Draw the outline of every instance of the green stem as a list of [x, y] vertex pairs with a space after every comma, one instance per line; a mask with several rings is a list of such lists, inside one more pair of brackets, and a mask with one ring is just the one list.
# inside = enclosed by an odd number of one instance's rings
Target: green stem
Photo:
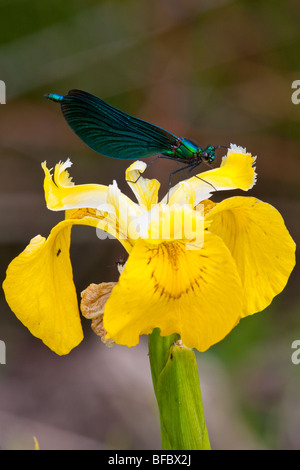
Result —
[[209, 450], [210, 446], [205, 421], [196, 359], [193, 351], [180, 344], [177, 334], [166, 337], [161, 337], [159, 329], [155, 329], [149, 336], [149, 356], [154, 389], [158, 404], [160, 416], [162, 449], [167, 450]]

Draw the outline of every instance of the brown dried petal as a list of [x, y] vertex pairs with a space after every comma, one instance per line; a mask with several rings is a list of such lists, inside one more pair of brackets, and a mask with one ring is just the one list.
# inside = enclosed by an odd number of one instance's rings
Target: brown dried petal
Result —
[[92, 320], [91, 326], [94, 332], [100, 337], [102, 342], [109, 347], [113, 346], [114, 342], [112, 339], [105, 339], [106, 332], [103, 326], [103, 320], [104, 308], [113, 288], [117, 284], [114, 282], [110, 282], [108, 283], [92, 284], [85, 289], [81, 294], [81, 311], [83, 315], [87, 318]]

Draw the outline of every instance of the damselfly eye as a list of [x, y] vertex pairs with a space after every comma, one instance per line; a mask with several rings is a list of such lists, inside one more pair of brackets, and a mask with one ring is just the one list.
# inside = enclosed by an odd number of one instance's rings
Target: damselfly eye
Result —
[[213, 161], [214, 157], [215, 156], [213, 156], [207, 152], [203, 152], [201, 155], [202, 160], [206, 162], [211, 163]]

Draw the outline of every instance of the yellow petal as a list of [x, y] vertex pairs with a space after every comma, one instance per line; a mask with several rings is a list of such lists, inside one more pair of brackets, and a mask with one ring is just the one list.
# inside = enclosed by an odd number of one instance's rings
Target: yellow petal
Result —
[[[251, 153], [245, 153], [245, 149], [233, 145], [228, 151], [227, 156], [223, 157], [221, 167], [200, 173], [186, 181], [190, 188], [190, 194], [195, 194], [195, 205], [201, 201], [209, 198], [214, 191], [224, 190], [241, 189], [246, 191], [252, 188], [256, 180], [255, 168], [253, 167], [256, 157], [252, 157]], [[169, 200], [169, 204], [188, 202], [187, 188], [180, 183], [170, 190]], [[165, 197], [162, 202], [165, 202]]]
[[108, 186], [94, 184], [76, 185], [72, 182], [68, 172], [66, 169], [72, 165], [69, 159], [64, 163], [60, 163], [55, 166], [54, 175], [53, 179], [50, 171], [46, 166], [46, 162], [41, 164], [45, 174], [44, 187], [46, 202], [48, 209], [55, 211], [90, 207], [89, 208], [98, 209], [101, 204], [105, 204], [106, 202], [108, 190]]
[[111, 235], [120, 241], [128, 253], [131, 251], [133, 245], [131, 240], [127, 236], [127, 226], [122, 225], [122, 220], [118, 220], [115, 214], [111, 213], [106, 213], [92, 209], [82, 208], [80, 209], [71, 209], [66, 211], [65, 214], [66, 219], [73, 219], [74, 224], [88, 225], [96, 228], [96, 234], [98, 238], [102, 240], [105, 239], [105, 232]]
[[144, 241], [138, 241], [132, 251], [119, 280], [105, 306], [104, 327], [108, 333], [108, 338], [113, 338], [116, 343], [132, 346], [137, 345], [140, 334], [148, 334], [155, 328], [160, 328], [163, 336], [179, 333], [185, 346], [203, 351], [222, 339], [238, 323], [242, 310], [242, 288], [235, 264], [228, 250], [219, 237], [206, 232], [204, 247], [200, 250], [186, 250], [183, 242], [169, 242], [151, 246]]
[[34, 445], [34, 450], [40, 450], [39, 443], [36, 437], [34, 436], [33, 435]]
[[[176, 204], [172, 205], [160, 204], [156, 204], [147, 214], [147, 220], [144, 224], [140, 223], [141, 229], [141, 238], [146, 239], [153, 244], [160, 243], [163, 241], [181, 240], [186, 243], [189, 242], [193, 244], [193, 249], [199, 249], [203, 247], [204, 231], [204, 221], [203, 212], [200, 207], [195, 210], [189, 205], [180, 205]], [[191, 249], [189, 244], [189, 249]]]
[[[120, 191], [115, 181], [112, 185], [106, 186], [90, 184], [86, 185], [73, 185], [67, 169], [72, 163], [68, 160], [64, 163], [59, 163], [55, 167], [53, 179], [50, 171], [46, 166], [45, 161], [42, 165], [45, 174], [44, 187], [47, 207], [52, 210], [65, 210], [67, 218], [77, 218], [88, 217], [91, 215], [92, 219], [86, 219], [85, 224], [95, 226], [100, 230], [109, 233], [118, 239], [123, 245], [128, 252], [130, 252], [132, 245], [139, 235], [136, 231], [136, 220], [143, 213], [143, 209], [137, 204], [132, 201]], [[100, 232], [98, 232], [99, 238], [103, 238]], [[99, 219], [98, 225], [96, 219]]]
[[280, 214], [274, 207], [255, 198], [247, 197], [233, 197], [225, 200], [215, 206], [205, 218], [211, 222], [209, 229], [223, 239], [235, 260], [244, 288], [244, 316], [249, 315], [262, 310], [270, 304], [275, 295], [281, 292], [285, 286], [295, 263], [295, 244], [288, 232]]
[[147, 163], [140, 161], [135, 161], [126, 171], [126, 180], [134, 193], [137, 199], [140, 206], [148, 210], [155, 204], [157, 204], [158, 200], [158, 191], [161, 184], [155, 179], [146, 179], [141, 176], [147, 167]]
[[60, 355], [69, 353], [69, 351], [80, 343], [83, 337], [75, 287], [73, 281], [72, 268], [69, 255], [70, 235], [71, 227], [74, 221], [66, 220], [54, 227], [47, 240], [39, 235], [32, 239], [24, 251], [11, 262], [7, 270], [7, 275], [3, 285], [6, 299], [11, 309], [19, 319], [30, 331], [33, 335], [41, 339], [51, 349]]
[[[116, 221], [117, 227], [116, 234], [114, 235], [126, 248], [126, 244], [130, 244], [132, 246], [136, 240], [140, 237], [139, 230], [137, 232], [138, 222], [142, 214], [143, 214], [147, 211], [131, 200], [121, 192], [115, 181], [113, 184], [109, 186], [109, 190], [107, 200], [110, 209], [109, 210], [112, 218]], [[103, 206], [104, 210], [105, 206]]]
[[121, 193], [115, 181], [112, 185], [107, 186], [95, 184], [75, 185], [72, 181], [70, 176], [67, 170], [72, 164], [68, 158], [67, 162], [56, 164], [53, 178], [50, 170], [46, 166], [46, 161], [41, 164], [45, 174], [44, 184], [45, 196], [48, 209], [57, 211], [62, 210], [66, 211], [70, 210], [85, 209], [96, 210], [99, 212], [111, 213], [117, 216], [119, 211], [116, 206], [122, 206], [122, 211], [125, 206], [133, 211], [134, 209], [139, 213], [137, 204], [133, 203], [128, 197]]

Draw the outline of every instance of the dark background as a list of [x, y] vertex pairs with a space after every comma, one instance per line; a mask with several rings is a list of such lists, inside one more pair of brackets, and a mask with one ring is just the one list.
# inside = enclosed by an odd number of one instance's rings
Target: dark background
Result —
[[[91, 92], [123, 110], [204, 145], [237, 143], [257, 156], [258, 183], [248, 194], [237, 191], [233, 193], [255, 196], [275, 206], [281, 213], [294, 240], [299, 243], [300, 107], [291, 102], [292, 82], [300, 79], [300, 7], [298, 1], [160, 0], [72, 1], [0, 0], [0, 77], [7, 85], [7, 104], [0, 107], [0, 261], [2, 281], [9, 262], [25, 248], [31, 238], [38, 234], [45, 236], [64, 215], [48, 211], [45, 206], [41, 162], [47, 160], [48, 168], [69, 157], [74, 162], [71, 171], [74, 182], [110, 184], [115, 178], [120, 188], [132, 197], [123, 178], [128, 163], [99, 156], [85, 146], [71, 131], [61, 115], [59, 106], [43, 99], [44, 93], [53, 92], [64, 94], [70, 89], [78, 88]], [[0, 365], [0, 447], [6, 449], [32, 449], [34, 434], [43, 449], [160, 449], [158, 418], [148, 362], [146, 337], [137, 348], [115, 347], [109, 351], [93, 333], [87, 320], [83, 320], [85, 340], [65, 358], [57, 356], [29, 333], [10, 311], [2, 292], [0, 307], [0, 339], [6, 343], [6, 365]], [[285, 289], [265, 311], [243, 320], [227, 338], [204, 353], [197, 355], [206, 419], [212, 447], [216, 449], [300, 449], [300, 367], [291, 362], [292, 342], [300, 338], [299, 293], [299, 271], [296, 267]], [[71, 252], [76, 286], [79, 294], [89, 283], [117, 280], [115, 261], [123, 252], [118, 241], [97, 239], [94, 228], [74, 227]], [[175, 167], [168, 161], [159, 161], [149, 169], [147, 176], [159, 178], [165, 190], [169, 173]], [[232, 195], [228, 192], [217, 196], [215, 200]]]

